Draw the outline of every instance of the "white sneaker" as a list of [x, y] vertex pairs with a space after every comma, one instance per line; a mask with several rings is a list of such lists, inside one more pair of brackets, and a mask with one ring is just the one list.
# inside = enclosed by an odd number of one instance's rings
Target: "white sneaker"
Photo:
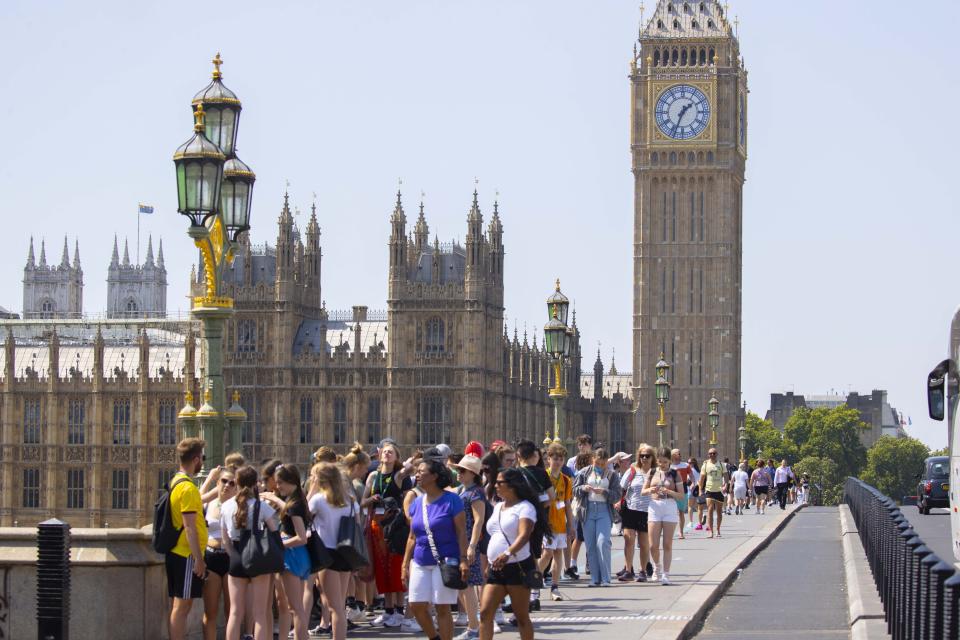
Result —
[[660, 577], [660, 581], [662, 585], [670, 585], [671, 583], [667, 572], [663, 572]]
[[495, 634], [498, 634], [502, 632], [502, 630], [498, 623], [495, 621], [493, 625], [493, 630]]
[[454, 637], [453, 640], [474, 640], [479, 638], [479, 630], [474, 630], [466, 629], [460, 634]]
[[495, 624], [504, 624], [506, 623], [503, 611], [499, 608], [496, 609], [494, 620]]
[[466, 612], [460, 611], [457, 615], [455, 619], [455, 626], [467, 626], [468, 620]]
[[[391, 615], [393, 616], [388, 616], [385, 622], [385, 626], [394, 628], [401, 627], [407, 620], [401, 613], [395, 613]], [[408, 619], [415, 624], [416, 620], [412, 618]]]
[[346, 609], [346, 616], [349, 621], [357, 622], [358, 620], [365, 619], [364, 613], [360, 608], [347, 606]]
[[370, 626], [387, 626], [387, 622], [392, 619], [394, 614], [388, 614], [384, 612], [380, 614], [371, 621], [370, 622]]

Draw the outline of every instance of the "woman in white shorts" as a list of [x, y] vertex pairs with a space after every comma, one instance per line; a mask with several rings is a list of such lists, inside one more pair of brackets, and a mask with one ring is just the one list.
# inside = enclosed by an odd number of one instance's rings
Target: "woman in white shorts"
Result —
[[741, 462], [737, 471], [732, 474], [733, 491], [736, 507], [736, 514], [740, 515], [743, 513], [747, 497], [747, 488], [749, 476], [746, 470], [747, 467], [746, 462]]
[[[683, 496], [683, 488], [677, 471], [671, 468], [671, 451], [665, 447], [657, 450], [657, 466], [648, 473], [642, 493], [651, 497], [648, 509], [648, 526], [650, 541], [650, 553], [654, 571], [651, 581], [655, 581], [659, 578], [662, 584], [666, 585], [670, 584], [669, 575], [672, 557], [672, 543], [675, 530], [679, 522], [679, 513], [676, 500]], [[661, 565], [660, 554], [661, 537], [663, 548], [663, 561]]]

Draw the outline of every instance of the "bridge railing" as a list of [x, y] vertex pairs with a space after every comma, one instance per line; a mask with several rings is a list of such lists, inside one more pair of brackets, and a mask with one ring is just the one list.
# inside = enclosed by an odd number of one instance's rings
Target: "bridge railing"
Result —
[[850, 507], [884, 608], [888, 631], [894, 639], [960, 638], [960, 572], [955, 571], [951, 564], [942, 560], [924, 544], [894, 501], [866, 483], [852, 477], [847, 479], [844, 488], [844, 502]]

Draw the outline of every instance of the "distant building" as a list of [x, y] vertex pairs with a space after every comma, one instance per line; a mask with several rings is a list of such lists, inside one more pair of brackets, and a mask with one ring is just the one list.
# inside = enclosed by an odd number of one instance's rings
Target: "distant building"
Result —
[[776, 428], [782, 431], [790, 417], [798, 408], [825, 408], [830, 409], [845, 405], [858, 411], [862, 419], [871, 429], [861, 432], [861, 441], [864, 446], [869, 448], [882, 436], [904, 437], [906, 434], [901, 425], [898, 411], [887, 402], [887, 390], [874, 390], [868, 395], [862, 395], [857, 392], [851, 392], [846, 396], [838, 394], [816, 395], [798, 395], [793, 392], [771, 394], [770, 408], [767, 412], [765, 418], [771, 421]]
[[108, 297], [107, 312], [108, 318], [161, 318], [166, 316], [167, 282], [167, 274], [164, 262], [162, 240], [160, 242], [156, 260], [154, 260], [152, 237], [148, 239], [146, 256], [143, 265], [132, 264], [129, 258], [128, 244], [125, 242], [122, 262], [119, 256], [117, 241], [115, 236], [112, 258], [108, 270]]
[[46, 263], [45, 242], [41, 240], [39, 263], [35, 261], [33, 238], [31, 237], [27, 260], [24, 270], [23, 287], [23, 315], [25, 319], [51, 318], [79, 318], [82, 313], [83, 273], [80, 266], [79, 249], [76, 244], [72, 264], [69, 256], [67, 240], [65, 236], [61, 261], [59, 265], [53, 266]]

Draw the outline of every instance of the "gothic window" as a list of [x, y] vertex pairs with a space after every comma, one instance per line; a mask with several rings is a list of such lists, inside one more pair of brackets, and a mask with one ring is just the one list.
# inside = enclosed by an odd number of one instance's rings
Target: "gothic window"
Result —
[[714, 160], [714, 155], [712, 151], [708, 151], [707, 153], [707, 157], [706, 158], [707, 164], [713, 164]]
[[55, 303], [50, 299], [44, 299], [41, 303], [41, 318], [52, 318], [56, 312]]
[[[681, 50], [680, 66], [687, 66], [688, 57], [688, 53], [686, 49]], [[675, 28], [679, 28], [679, 22], [675, 20]]]
[[113, 469], [112, 474], [111, 499], [111, 509], [129, 509], [129, 489], [130, 473], [128, 469]]
[[701, 66], [706, 64], [706, 54], [705, 49], [701, 48], [699, 51], [699, 63]]
[[654, 51], [653, 60], [653, 65], [655, 66], [659, 66], [660, 62], [660, 53], [659, 49]]
[[666, 267], [663, 267], [661, 271], [661, 285], [660, 289], [661, 297], [661, 313], [666, 313]]
[[689, 342], [688, 360], [688, 364], [689, 372], [688, 371], [690, 385], [693, 386], [694, 382], [694, 361], [693, 363], [694, 346], [692, 338]]
[[[671, 64], [672, 66], [676, 66], [678, 62], [679, 54], [678, 49], [674, 48], [671, 53]], [[675, 21], [675, 27], [679, 25]]]
[[706, 3], [702, 2], [699, 4], [699, 8], [700, 12], [704, 12], [706, 11], [705, 4]]
[[673, 266], [671, 269], [671, 280], [670, 313], [676, 313], [676, 271]]
[[249, 392], [240, 394], [240, 404], [247, 415], [247, 419], [243, 424], [241, 437], [243, 444], [258, 444], [263, 442], [262, 426], [260, 419], [260, 404], [257, 402], [255, 394]]
[[690, 277], [689, 284], [688, 313], [694, 313], [694, 291], [695, 285], [694, 270], [692, 266], [689, 273]]
[[23, 508], [40, 508], [40, 468], [28, 468], [23, 470], [22, 499], [22, 504]]
[[437, 354], [445, 352], [445, 329], [444, 322], [439, 317], [434, 317], [427, 321], [426, 326], [426, 342], [425, 349], [426, 353], [435, 353]]
[[662, 242], [666, 243], [667, 239], [667, 204], [666, 200], [667, 196], [665, 190], [662, 195]]
[[672, 195], [671, 212], [671, 241], [676, 243], [677, 215], [677, 205], [676, 207], [677, 194], [674, 190], [671, 195]]
[[676, 152], [671, 152], [669, 158], [670, 156], [670, 164], [672, 165], [676, 165], [677, 163], [677, 156]]
[[614, 451], [625, 451], [627, 447], [626, 440], [626, 420], [627, 416], [623, 414], [612, 414], [610, 420], [609, 450]]
[[334, 398], [333, 411], [333, 442], [340, 445], [346, 441], [347, 421], [347, 403], [345, 398], [341, 397]]
[[696, 236], [695, 231], [696, 231], [695, 218], [695, 197], [693, 192], [691, 190], [690, 197], [690, 220], [689, 239], [692, 243], [696, 240]]
[[137, 314], [138, 310], [138, 305], [136, 300], [131, 298], [126, 301], [125, 307], [125, 311], [128, 315], [132, 316]]
[[668, 6], [668, 13], [674, 13], [674, 7], [672, 3], [669, 3]]
[[418, 442], [426, 444], [449, 442], [449, 408], [446, 398], [438, 396], [427, 396], [420, 399], [418, 403], [417, 410]]
[[692, 28], [694, 29], [698, 29], [699, 27], [698, 21], [694, 20], [692, 22]]
[[704, 275], [703, 270], [701, 267], [699, 270], [699, 312], [702, 313], [704, 312]]
[[68, 425], [67, 444], [72, 445], [81, 445], [85, 443], [85, 403], [83, 399], [75, 398], [71, 398], [68, 402]]
[[158, 445], [173, 445], [177, 444], [176, 435], [176, 421], [177, 413], [176, 402], [172, 399], [163, 399], [159, 401], [158, 440]]
[[662, 29], [664, 28], [664, 24], [662, 20], [658, 20], [657, 23], [657, 28]]
[[657, 164], [658, 162], [658, 155], [656, 152], [652, 153], [651, 154], [651, 164]]
[[39, 399], [29, 399], [23, 401], [23, 444], [40, 444], [40, 426], [42, 418], [42, 411]]
[[[715, 56], [715, 49], [710, 48], [708, 54], [708, 64], [713, 65]], [[712, 20], [708, 22], [708, 26], [713, 29], [714, 26]]]
[[592, 440], [595, 436], [595, 415], [592, 413], [585, 413], [583, 416], [583, 428], [582, 433], [589, 435]]
[[704, 206], [705, 198], [702, 190], [699, 195], [700, 195], [699, 210], [699, 231], [700, 241], [703, 242], [705, 241], [705, 225]]
[[687, 163], [692, 166], [695, 162], [695, 156], [693, 152], [688, 152], [687, 157]]
[[114, 399], [113, 406], [113, 433], [112, 441], [114, 445], [127, 445], [131, 444], [130, 414], [130, 398]]
[[84, 475], [84, 470], [71, 468], [67, 470], [67, 498], [66, 507], [69, 509], [84, 509], [84, 492], [85, 488]]
[[703, 343], [701, 339], [698, 343], [698, 356], [697, 360], [698, 364], [698, 384], [702, 386], [703, 376]]
[[236, 322], [237, 340], [237, 353], [255, 353], [257, 350], [257, 332], [256, 321], [252, 319], [241, 319]]
[[372, 398], [368, 400], [367, 423], [367, 444], [374, 444], [379, 442], [381, 438], [381, 403], [380, 398]]
[[310, 396], [305, 396], [300, 399], [299, 443], [304, 444], [308, 444], [313, 442], [313, 400]]

